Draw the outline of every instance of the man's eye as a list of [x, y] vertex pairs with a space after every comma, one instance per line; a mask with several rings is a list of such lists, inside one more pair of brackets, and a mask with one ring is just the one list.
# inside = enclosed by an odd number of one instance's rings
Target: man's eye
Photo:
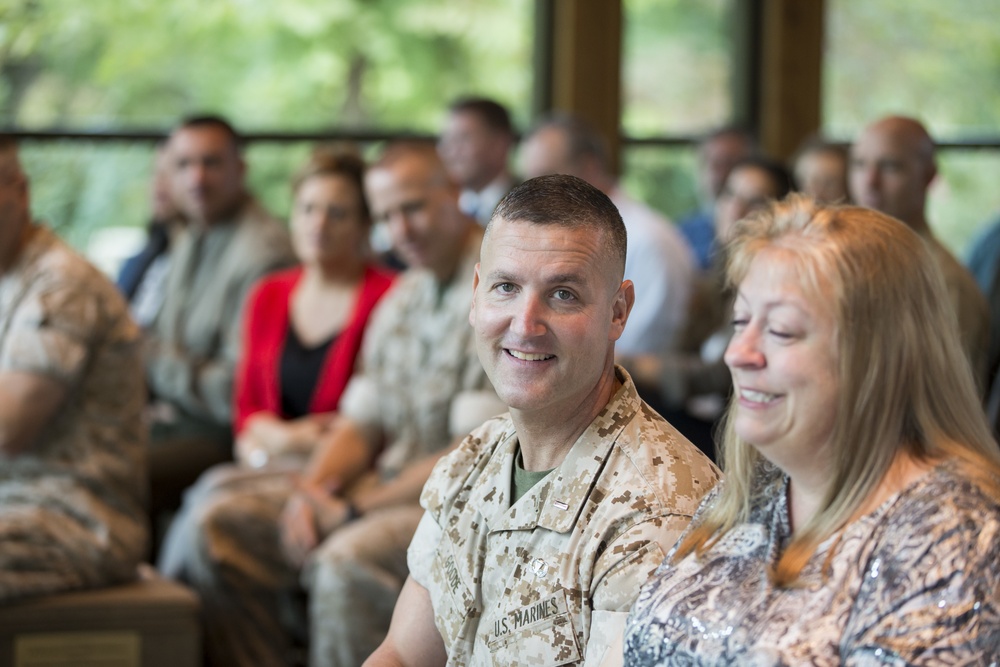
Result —
[[570, 291], [565, 289], [561, 289], [554, 292], [554, 296], [557, 300], [566, 301], [573, 300], [576, 296]]
[[512, 293], [515, 289], [514, 285], [510, 283], [499, 283], [495, 288], [498, 292], [507, 294], [508, 293]]
[[406, 203], [401, 206], [401, 212], [405, 215], [414, 215], [422, 211], [425, 205], [423, 201], [413, 202]]

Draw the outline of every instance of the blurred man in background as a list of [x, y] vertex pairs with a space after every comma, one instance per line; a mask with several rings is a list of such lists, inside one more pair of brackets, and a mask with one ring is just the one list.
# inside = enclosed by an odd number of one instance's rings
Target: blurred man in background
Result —
[[674, 347], [686, 322], [688, 301], [694, 273], [694, 261], [689, 247], [679, 232], [667, 218], [627, 195], [620, 187], [611, 172], [605, 142], [591, 127], [578, 118], [570, 116], [554, 116], [538, 124], [525, 139], [522, 151], [523, 170], [527, 178], [552, 174], [568, 174], [581, 178], [608, 195], [619, 211], [628, 233], [625, 276], [635, 284], [635, 303], [626, 329], [616, 344], [616, 352], [623, 357], [645, 354], [663, 354]]
[[295, 262], [287, 230], [282, 223], [269, 215], [245, 188], [245, 168], [239, 136], [228, 122], [219, 117], [205, 116], [185, 120], [171, 133], [166, 147], [173, 201], [187, 222], [174, 243], [162, 306], [147, 339], [147, 378], [152, 396], [151, 507], [154, 518], [160, 511], [176, 509], [182, 492], [209, 466], [231, 458], [232, 437], [231, 432], [233, 374], [240, 347], [243, 304], [250, 286], [266, 272]]
[[926, 216], [928, 191], [937, 175], [934, 141], [921, 123], [913, 118], [890, 116], [872, 123], [861, 132], [851, 148], [849, 178], [851, 196], [858, 205], [874, 209], [894, 217], [907, 224], [929, 244], [944, 276], [954, 307], [964, 346], [980, 389], [985, 392], [988, 370], [989, 330], [989, 310], [985, 299], [971, 275], [937, 239], [932, 232]]
[[497, 203], [516, 182], [509, 169], [509, 157], [515, 143], [515, 132], [507, 109], [496, 101], [484, 98], [463, 98], [451, 105], [439, 145], [439, 151], [451, 176], [462, 188], [460, 203], [463, 212], [473, 217], [484, 227], [488, 222]]

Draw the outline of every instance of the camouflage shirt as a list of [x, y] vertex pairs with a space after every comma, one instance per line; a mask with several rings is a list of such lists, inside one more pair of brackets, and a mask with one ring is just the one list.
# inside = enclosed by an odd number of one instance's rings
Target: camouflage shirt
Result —
[[[133, 570], [145, 547], [146, 430], [142, 420], [145, 393], [139, 346], [139, 330], [129, 317], [126, 304], [112, 283], [46, 228], [38, 226], [13, 267], [0, 277], [0, 372], [25, 372], [47, 376], [64, 384], [68, 390], [66, 400], [33, 447], [13, 458], [0, 455], [0, 513], [38, 509], [65, 514], [87, 529], [72, 537], [103, 553], [104, 565], [119, 578]], [[30, 563], [33, 575], [46, 563]]]
[[355, 422], [373, 451], [381, 451], [377, 465], [382, 478], [391, 478], [409, 463], [442, 449], [486, 420], [506, 410], [492, 388], [478, 358], [469, 319], [475, 265], [478, 261], [482, 232], [474, 229], [466, 245], [453, 279], [443, 285], [427, 270], [409, 270], [401, 276], [373, 313], [362, 347], [362, 369], [350, 381], [340, 405], [340, 411]]
[[702, 496], [716, 484], [720, 474], [707, 459], [639, 398], [630, 377], [618, 368], [623, 385], [555, 470], [511, 506], [509, 499], [511, 474], [518, 439], [509, 415], [493, 419], [472, 433], [454, 453], [438, 463], [420, 499], [426, 511], [408, 553], [411, 576], [429, 591], [438, 629], [448, 650], [448, 665], [536, 665], [599, 664], [610, 642], [621, 633], [629, 609], [641, 587], [689, 522]]

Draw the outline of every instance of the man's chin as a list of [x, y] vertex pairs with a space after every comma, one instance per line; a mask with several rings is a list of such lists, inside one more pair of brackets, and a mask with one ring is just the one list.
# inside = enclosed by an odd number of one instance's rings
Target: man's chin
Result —
[[545, 396], [541, 395], [537, 391], [533, 391], [529, 388], [510, 388], [506, 390], [502, 388], [497, 388], [497, 392], [498, 396], [501, 400], [509, 409], [518, 411], [529, 412], [545, 406]]

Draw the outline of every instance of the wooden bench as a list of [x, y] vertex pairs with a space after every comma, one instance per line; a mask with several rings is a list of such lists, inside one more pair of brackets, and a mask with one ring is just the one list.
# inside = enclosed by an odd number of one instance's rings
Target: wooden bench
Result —
[[29, 599], [0, 606], [0, 667], [200, 667], [202, 660], [201, 630], [198, 599], [190, 589], [161, 577], [151, 566], [141, 566], [138, 581], [104, 589], [68, 593]]

